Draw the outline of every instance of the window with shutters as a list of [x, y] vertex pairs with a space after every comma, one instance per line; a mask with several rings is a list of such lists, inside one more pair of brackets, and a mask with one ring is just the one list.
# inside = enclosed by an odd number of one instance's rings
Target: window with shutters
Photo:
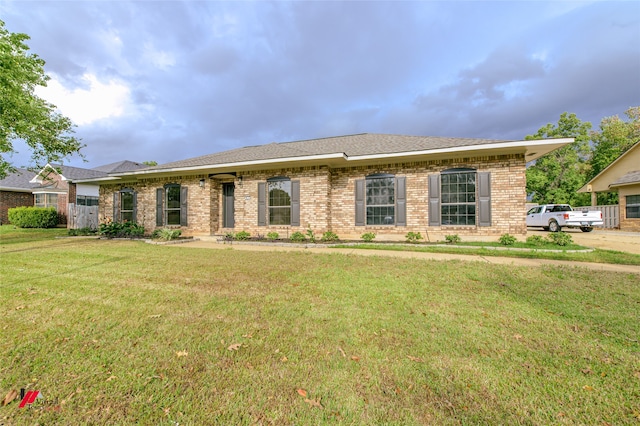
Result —
[[365, 181], [366, 185], [366, 225], [391, 225], [395, 224], [395, 176], [386, 174], [374, 174], [366, 177]]
[[170, 184], [165, 187], [165, 205], [164, 209], [165, 211], [166, 225], [180, 225], [181, 199], [181, 195], [180, 186], [176, 184]]
[[130, 189], [125, 189], [119, 192], [120, 202], [119, 222], [136, 222], [135, 211], [135, 207], [136, 199], [134, 191]]
[[291, 197], [292, 193], [291, 188], [291, 180], [284, 177], [278, 177], [276, 178], [267, 179], [268, 201], [268, 210], [269, 214], [268, 221], [270, 225], [291, 225]]
[[442, 225], [476, 225], [476, 171], [467, 169], [452, 169], [441, 172], [441, 217]]

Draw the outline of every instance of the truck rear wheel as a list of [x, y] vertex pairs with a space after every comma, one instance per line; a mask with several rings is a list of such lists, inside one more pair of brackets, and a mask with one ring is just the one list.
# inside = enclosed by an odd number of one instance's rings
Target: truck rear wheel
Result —
[[549, 223], [549, 230], [552, 232], [560, 232], [561, 230], [561, 228], [555, 220], [551, 220]]
[[581, 231], [584, 232], [589, 232], [593, 231], [593, 228], [591, 227], [580, 227]]

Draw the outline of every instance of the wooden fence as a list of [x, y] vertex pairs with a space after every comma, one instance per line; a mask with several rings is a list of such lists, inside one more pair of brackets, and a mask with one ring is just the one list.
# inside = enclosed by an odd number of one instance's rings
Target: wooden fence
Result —
[[574, 207], [574, 210], [586, 211], [590, 211], [597, 210], [601, 211], [603, 215], [603, 228], [612, 229], [619, 228], [619, 205], [604, 205], [602, 206], [592, 206]]
[[68, 210], [67, 229], [77, 229], [86, 228], [97, 229], [99, 221], [98, 218], [98, 206], [89, 206], [77, 205], [73, 203], [68, 203]]

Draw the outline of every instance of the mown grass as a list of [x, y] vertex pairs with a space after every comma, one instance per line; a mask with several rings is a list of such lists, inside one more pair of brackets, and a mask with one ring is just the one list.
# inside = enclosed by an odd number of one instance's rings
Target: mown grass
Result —
[[40, 389], [47, 399], [58, 399], [60, 410], [19, 409], [17, 401], [0, 408], [0, 423], [12, 424], [504, 424], [636, 424], [640, 415], [639, 276], [554, 267], [526, 268], [455, 261], [446, 262], [295, 252], [255, 252], [146, 245], [142, 242], [41, 238], [37, 241], [5, 231], [0, 236], [0, 399], [11, 389]]
[[[640, 255], [621, 251], [596, 249], [589, 251], [583, 247], [574, 245], [565, 247], [560, 246], [537, 248], [535, 246], [527, 247], [523, 244], [509, 248], [495, 244], [470, 243], [456, 247], [452, 247], [445, 244], [375, 244], [361, 243], [363, 244], [338, 245], [334, 247], [344, 247], [373, 250], [412, 251], [419, 252], [430, 252], [503, 257], [558, 260], [578, 262], [608, 263], [613, 264], [640, 265]], [[527, 248], [527, 250], [517, 250], [522, 248]]]

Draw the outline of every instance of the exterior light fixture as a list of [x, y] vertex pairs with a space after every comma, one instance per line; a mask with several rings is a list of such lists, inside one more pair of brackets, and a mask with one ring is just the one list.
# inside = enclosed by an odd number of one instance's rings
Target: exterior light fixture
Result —
[[200, 179], [199, 184], [200, 187], [203, 188], [205, 187], [205, 179]]

